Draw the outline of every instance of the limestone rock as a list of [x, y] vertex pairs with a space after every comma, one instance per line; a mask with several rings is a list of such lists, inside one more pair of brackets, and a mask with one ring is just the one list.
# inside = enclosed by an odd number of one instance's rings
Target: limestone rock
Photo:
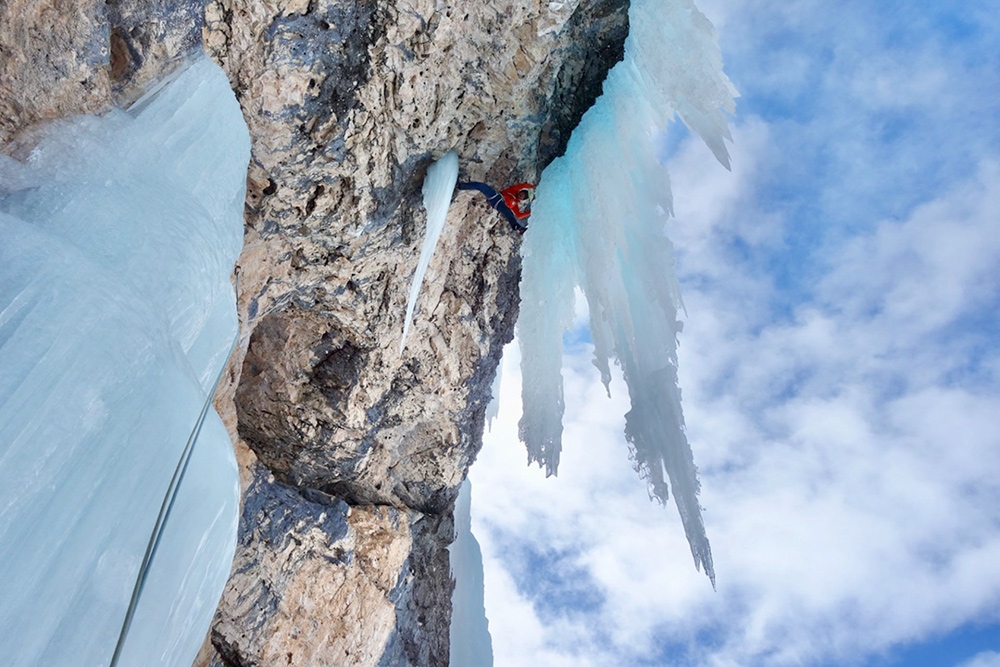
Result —
[[[483, 200], [465, 192], [457, 196], [426, 278], [406, 349], [398, 354], [406, 300], [426, 222], [419, 189], [430, 161], [453, 148], [460, 155], [461, 178], [498, 184], [534, 179], [564, 149], [572, 128], [599, 93], [606, 70], [620, 58], [627, 29], [627, 2], [603, 0], [568, 2], [510, 1], [445, 5], [429, 0], [381, 2], [214, 0], [206, 8], [206, 46], [230, 75], [255, 141], [248, 190], [246, 249], [241, 260], [241, 318], [247, 329], [245, 357], [216, 402], [224, 411], [230, 395], [238, 436], [283, 483], [345, 500], [354, 507], [382, 506], [429, 523], [450, 516], [458, 486], [478, 452], [489, 391], [503, 345], [511, 339], [518, 309], [519, 239]], [[427, 574], [413, 574], [430, 594], [415, 619], [396, 603], [396, 637], [424, 628], [424, 642], [444, 638], [440, 648], [421, 654], [390, 649], [403, 644], [389, 640], [382, 656], [354, 654], [315, 664], [447, 665], [448, 589]], [[227, 590], [211, 640], [232, 664], [255, 664], [267, 654], [261, 642], [274, 631], [263, 626], [245, 639], [219, 633], [222, 627], [256, 627], [255, 612], [239, 605]], [[412, 539], [411, 559], [434, 560], [453, 536], [433, 531]], [[229, 587], [234, 595], [244, 587], [236, 573]], [[341, 587], [361, 591], [356, 580], [343, 580]], [[261, 560], [258, 572], [272, 569]]]
[[201, 49], [201, 36], [203, 24], [203, 3], [199, 0], [107, 0], [106, 4], [110, 26], [110, 76], [116, 104], [124, 105], [135, 100], [153, 84], [174, 69], [192, 49]]
[[357, 503], [381, 503], [433, 512], [445, 512], [478, 448], [490, 384], [503, 343], [509, 341], [517, 311], [516, 237], [480, 203], [465, 194], [454, 203], [436, 255], [427, 273], [413, 334], [402, 356], [398, 353], [405, 299], [417, 249], [399, 244], [343, 257], [324, 266], [325, 279], [309, 296], [322, 302], [305, 306], [295, 300], [260, 317], [251, 337], [235, 399], [240, 435], [267, 465], [289, 483], [317, 488]]
[[627, 19], [622, 2], [567, 3], [499, 2], [438, 7], [434, 1], [270, 3], [259, 0], [216, 0], [206, 8], [206, 44], [229, 73], [256, 141], [249, 181], [246, 252], [241, 260], [241, 313], [249, 333], [246, 362], [224, 391], [234, 395], [239, 434], [282, 481], [335, 493], [356, 502], [384, 503], [438, 512], [447, 509], [478, 447], [489, 382], [517, 315], [518, 240], [482, 202], [460, 198], [453, 209], [418, 306], [413, 335], [401, 357], [397, 352], [404, 308], [425, 221], [418, 191], [428, 164], [449, 149], [458, 151], [464, 178], [489, 181], [532, 180], [564, 147], [571, 125], [594, 99], [604, 72], [620, 52]]
[[[245, 498], [238, 549], [232, 575], [210, 637], [218, 655], [216, 664], [260, 665], [445, 664], [447, 659], [447, 624], [450, 611], [449, 598], [452, 586], [445, 547], [452, 526], [447, 516], [427, 516], [383, 506], [350, 507], [343, 501], [312, 490], [302, 491], [278, 482], [260, 465]], [[429, 554], [413, 547], [415, 541], [437, 545]]]
[[31, 143], [30, 131], [36, 124], [76, 114], [101, 113], [113, 105], [126, 106], [174, 69], [192, 49], [200, 49], [203, 19], [202, 2], [196, 0], [1, 0], [0, 5], [0, 148], [17, 138], [18, 133], [28, 131], [28, 136], [4, 151], [9, 153]]
[[0, 146], [5, 145], [16, 133], [40, 121], [56, 119], [70, 114], [91, 113], [107, 110], [111, 103], [110, 78], [107, 71], [109, 59], [109, 29], [104, 2], [95, 0], [1, 0], [0, 5]]

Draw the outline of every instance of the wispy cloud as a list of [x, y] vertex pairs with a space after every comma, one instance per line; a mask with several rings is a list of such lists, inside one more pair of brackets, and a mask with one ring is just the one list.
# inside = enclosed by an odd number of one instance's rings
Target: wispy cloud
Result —
[[1000, 652], [992, 651], [985, 651], [978, 654], [971, 659], [958, 666], [959, 667], [1000, 667]]

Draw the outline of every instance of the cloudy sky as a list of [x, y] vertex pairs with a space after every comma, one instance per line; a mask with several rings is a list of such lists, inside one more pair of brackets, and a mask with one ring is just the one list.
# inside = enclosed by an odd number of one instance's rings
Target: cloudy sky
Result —
[[570, 336], [564, 363], [566, 417], [559, 477], [528, 467], [516, 434], [521, 389], [516, 345], [505, 355], [500, 412], [472, 474], [474, 530], [485, 552], [487, 609], [498, 667], [573, 665], [956, 665], [980, 667], [1000, 666], [1000, 68], [1000, 11], [993, 2], [934, 3], [702, 0], [697, 3], [717, 27], [728, 74], [742, 95], [733, 122], [733, 171], [725, 172], [702, 142], [675, 126], [662, 149], [672, 179], [676, 217], [668, 223], [687, 311], [680, 349], [680, 375], [688, 433], [701, 472], [704, 515], [715, 558], [718, 591], [695, 569], [675, 510], [653, 504], [631, 466], [622, 432], [628, 397], [618, 376], [609, 400], [590, 361], [586, 336]]

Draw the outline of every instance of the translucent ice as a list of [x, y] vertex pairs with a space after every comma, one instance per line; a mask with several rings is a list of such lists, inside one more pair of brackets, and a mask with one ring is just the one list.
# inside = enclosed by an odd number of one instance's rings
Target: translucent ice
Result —
[[[109, 664], [145, 551], [172, 473], [228, 354], [237, 326], [231, 273], [242, 243], [242, 213], [250, 139], [224, 73], [202, 57], [189, 64], [155, 94], [126, 112], [72, 119], [53, 126], [24, 163], [0, 159], [0, 427], [0, 640], [6, 665]], [[238, 502], [237, 468], [228, 436], [218, 416], [211, 410], [194, 449], [140, 600], [119, 664], [192, 664], [228, 575], [235, 543]]]
[[455, 667], [493, 667], [492, 642], [485, 613], [484, 590], [484, 573], [481, 548], [471, 531], [471, 485], [467, 478], [462, 484], [455, 508], [455, 541], [449, 546], [449, 558], [455, 586], [452, 597], [452, 614], [450, 630], [450, 666]]
[[500, 401], [500, 390], [502, 379], [502, 364], [498, 364], [495, 377], [491, 387], [491, 399], [486, 410], [485, 417], [487, 425], [487, 429], [491, 429], [493, 419], [497, 417], [499, 413]]
[[686, 438], [677, 379], [677, 310], [683, 307], [673, 268], [672, 246], [663, 233], [664, 213], [673, 210], [668, 176], [657, 160], [658, 133], [677, 113], [690, 128], [699, 133], [723, 165], [730, 164], [725, 142], [729, 137], [726, 112], [734, 112], [735, 90], [722, 71], [722, 61], [711, 23], [687, 0], [636, 0], [630, 6], [630, 29], [624, 60], [612, 70], [604, 84], [604, 94], [586, 114], [572, 136], [565, 156], [552, 163], [542, 175], [530, 227], [523, 246], [522, 301], [517, 333], [521, 349], [523, 416], [518, 430], [527, 447], [529, 462], [536, 461], [551, 475], [557, 471], [561, 446], [563, 399], [561, 371], [562, 334], [573, 322], [574, 288], [579, 284], [587, 298], [595, 365], [608, 386], [612, 359], [622, 367], [632, 406], [626, 417], [626, 434], [636, 468], [649, 483], [652, 496], [665, 503], [671, 486], [696, 563], [715, 582], [711, 554], [697, 499], [699, 484], [690, 446]]
[[450, 151], [429, 167], [423, 183], [422, 191], [424, 206], [427, 212], [427, 221], [423, 245], [409, 294], [404, 323], [404, 329], [400, 345], [400, 353], [402, 353], [423, 279], [445, 224], [447, 213], [458, 177], [458, 159], [455, 151]]

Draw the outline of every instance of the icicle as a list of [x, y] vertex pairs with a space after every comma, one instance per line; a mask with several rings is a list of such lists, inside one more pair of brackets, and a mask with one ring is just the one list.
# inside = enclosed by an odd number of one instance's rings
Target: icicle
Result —
[[487, 429], [491, 430], [492, 421], [499, 413], [500, 396], [499, 396], [502, 379], [502, 371], [503, 365], [502, 362], [498, 365], [494, 380], [491, 387], [491, 399], [487, 407], [485, 416], [487, 423]]
[[471, 517], [471, 484], [467, 478], [461, 485], [454, 512], [455, 540], [448, 548], [451, 572], [455, 585], [452, 596], [452, 610], [450, 632], [450, 666], [455, 667], [493, 667], [492, 641], [485, 612], [484, 593], [484, 573], [481, 547], [472, 532]]
[[450, 151], [429, 167], [422, 188], [424, 206], [427, 213], [427, 222], [424, 242], [409, 294], [404, 323], [404, 328], [400, 346], [400, 354], [404, 351], [406, 339], [423, 279], [438, 241], [443, 230], [448, 210], [458, 176], [458, 157], [454, 151]]

